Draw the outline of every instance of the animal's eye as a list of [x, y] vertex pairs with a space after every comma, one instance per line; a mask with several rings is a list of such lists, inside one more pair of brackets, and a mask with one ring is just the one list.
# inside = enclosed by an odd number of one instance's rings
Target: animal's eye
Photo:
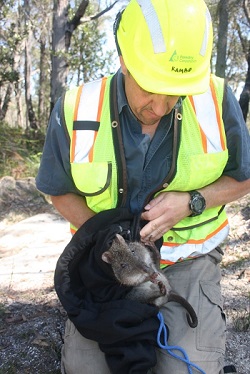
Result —
[[124, 268], [128, 265], [126, 263], [122, 263], [120, 264], [121, 268]]

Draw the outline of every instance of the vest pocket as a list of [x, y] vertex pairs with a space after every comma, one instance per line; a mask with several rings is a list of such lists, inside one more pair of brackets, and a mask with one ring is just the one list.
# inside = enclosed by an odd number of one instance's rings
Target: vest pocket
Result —
[[86, 196], [93, 196], [98, 195], [104, 192], [109, 186], [111, 181], [112, 171], [112, 166], [111, 162], [93, 162], [89, 163], [71, 163], [71, 171], [74, 182], [77, 188]]
[[190, 158], [190, 182], [199, 180], [199, 186], [204, 186], [210, 184], [216, 180], [220, 177], [225, 166], [228, 158], [228, 150], [216, 153], [212, 153], [192, 155]]
[[226, 328], [225, 315], [223, 311], [223, 299], [220, 292], [220, 286], [211, 281], [200, 281], [200, 296], [198, 316], [198, 324], [197, 345], [197, 349], [205, 351], [214, 352], [219, 352], [224, 354], [225, 350], [225, 334]]

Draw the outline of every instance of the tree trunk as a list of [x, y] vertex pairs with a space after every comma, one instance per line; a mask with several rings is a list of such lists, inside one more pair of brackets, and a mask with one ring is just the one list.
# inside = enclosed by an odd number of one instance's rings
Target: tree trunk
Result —
[[[27, 118], [26, 128], [30, 127], [33, 129], [37, 130], [38, 126], [35, 113], [33, 107], [31, 93], [31, 87], [30, 83], [31, 77], [31, 60], [30, 43], [30, 38], [29, 35], [25, 43], [25, 98], [26, 102]], [[29, 34], [30, 36], [30, 32], [29, 30]]]
[[66, 54], [70, 46], [72, 33], [79, 25], [82, 17], [85, 13], [90, 0], [82, 0], [72, 20], [68, 21], [68, 0], [54, 0], [53, 19], [52, 48], [52, 63], [51, 86], [51, 110], [52, 110], [57, 100], [63, 93], [65, 89], [67, 81], [68, 70], [68, 66], [66, 58]]
[[66, 50], [65, 43], [65, 34], [67, 22], [68, 10], [68, 0], [54, 0], [53, 16], [52, 47], [52, 62], [51, 85], [51, 110], [52, 110], [57, 100], [62, 94], [66, 86], [68, 70], [68, 66], [65, 57]]
[[23, 116], [22, 99], [22, 91], [19, 82], [16, 82], [15, 87], [16, 106], [17, 108], [17, 126], [19, 127], [23, 127], [24, 123]]
[[243, 90], [240, 96], [239, 103], [241, 107], [243, 115], [245, 121], [247, 120], [247, 116], [249, 111], [250, 93], [250, 42], [249, 45], [247, 60], [248, 66], [248, 68], [245, 83]]
[[11, 83], [9, 83], [6, 90], [4, 98], [3, 103], [1, 103], [0, 110], [0, 121], [4, 120], [6, 116], [9, 104], [11, 100], [11, 96], [13, 91], [13, 84]]
[[46, 43], [44, 40], [40, 40], [40, 59], [39, 66], [40, 74], [39, 79], [38, 106], [38, 118], [40, 127], [42, 127], [45, 125], [44, 121], [46, 117], [44, 114], [45, 114], [45, 98], [46, 84], [46, 80], [45, 61]]
[[29, 0], [25, 0], [24, 3], [25, 15], [25, 19], [27, 30], [27, 37], [25, 41], [25, 93], [26, 109], [27, 113], [26, 116], [27, 120], [26, 125], [27, 130], [30, 126], [33, 129], [37, 130], [38, 126], [36, 116], [33, 107], [32, 99], [31, 94], [31, 52], [32, 38], [30, 21], [29, 16], [30, 18]]
[[[79, 26], [89, 4], [89, 0], [82, 0], [79, 5], [74, 15], [71, 20], [68, 20], [68, 8], [69, 0], [54, 0], [53, 14], [52, 39], [52, 62], [51, 85], [51, 110], [52, 110], [57, 100], [63, 93], [65, 89], [67, 81], [68, 69], [66, 54], [70, 46], [72, 33]], [[98, 18], [110, 10], [111, 10], [118, 0], [116, 0], [102, 11], [88, 19], [91, 20]]]
[[228, 7], [228, 0], [220, 0], [218, 6], [218, 15], [219, 19], [218, 30], [217, 54], [216, 65], [216, 75], [223, 78], [225, 77], [226, 64], [227, 46], [228, 20], [229, 18], [227, 5]]

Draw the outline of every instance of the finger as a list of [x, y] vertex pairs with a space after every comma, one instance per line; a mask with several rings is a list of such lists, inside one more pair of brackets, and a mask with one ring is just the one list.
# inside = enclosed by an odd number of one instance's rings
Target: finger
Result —
[[164, 210], [162, 206], [157, 204], [156, 205], [152, 205], [149, 209], [143, 212], [142, 211], [141, 217], [142, 219], [150, 221], [156, 220], [158, 218], [164, 213]]
[[148, 224], [144, 226], [140, 233], [141, 237], [143, 241], [149, 240], [150, 241], [154, 241], [158, 239], [163, 235], [163, 231], [162, 228], [156, 220], [149, 222]]
[[153, 241], [153, 242], [159, 239], [163, 236], [163, 234], [162, 230], [158, 229], [157, 229], [153, 232], [152, 232], [150, 236], [151, 236], [151, 240], [149, 241]]
[[150, 201], [149, 200], [148, 204], [143, 208], [148, 211], [149, 210], [158, 205], [163, 199], [164, 195], [165, 194], [161, 193], [159, 195], [154, 198]]

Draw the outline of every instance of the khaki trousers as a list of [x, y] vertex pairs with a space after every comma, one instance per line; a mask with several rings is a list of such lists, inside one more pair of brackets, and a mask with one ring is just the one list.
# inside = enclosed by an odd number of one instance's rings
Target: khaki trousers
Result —
[[[164, 305], [161, 309], [165, 322], [169, 330], [169, 334], [168, 345], [177, 345], [183, 348], [186, 352], [190, 360], [204, 370], [206, 374], [219, 374], [222, 370], [224, 362], [225, 344], [225, 318], [222, 307], [223, 303], [220, 287], [220, 280], [221, 276], [219, 264], [222, 257], [219, 250], [215, 249], [209, 254], [191, 261], [187, 261], [168, 267], [164, 271], [173, 289], [188, 300], [196, 312], [198, 317], [198, 326], [193, 329], [188, 326], [186, 319], [186, 312], [184, 308], [175, 302], [170, 302]], [[104, 355], [100, 350], [96, 342], [86, 339], [79, 333], [71, 322], [67, 320], [64, 340], [64, 344], [62, 350], [62, 374], [110, 374]], [[164, 349], [156, 348], [157, 354], [157, 365], [151, 369], [150, 373], [155, 374], [188, 374], [188, 370], [186, 364], [177, 359], [172, 357]], [[178, 352], [174, 351], [175, 354], [182, 355]]]

